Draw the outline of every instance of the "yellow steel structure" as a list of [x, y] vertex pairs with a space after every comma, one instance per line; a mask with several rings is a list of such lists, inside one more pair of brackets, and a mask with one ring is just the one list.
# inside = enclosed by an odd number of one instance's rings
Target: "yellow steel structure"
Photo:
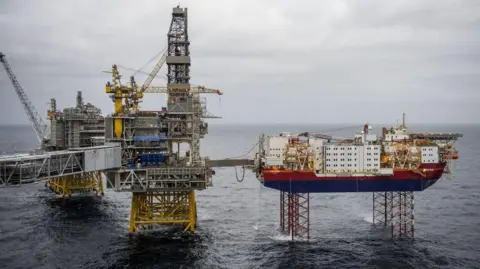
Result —
[[[113, 94], [112, 98], [114, 102], [114, 115], [118, 117], [114, 121], [114, 132], [116, 137], [120, 139], [123, 129], [123, 122], [121, 116], [125, 115], [127, 111], [131, 111], [135, 107], [130, 98], [132, 94], [134, 87], [129, 87], [121, 84], [121, 76], [116, 65], [112, 65], [112, 71], [108, 72], [112, 74], [112, 85], [110, 82], [106, 84], [106, 93]], [[136, 86], [132, 76], [131, 81], [136, 88]]]
[[196, 210], [195, 191], [166, 191], [164, 192], [136, 192], [132, 193], [131, 213], [130, 215], [129, 232], [138, 232], [142, 229], [150, 228], [158, 224], [162, 224], [183, 225], [185, 231], [194, 232], [196, 227], [197, 214]]
[[[143, 86], [139, 87], [136, 83], [134, 77], [130, 77], [130, 81], [129, 85], [122, 85], [121, 80], [121, 76], [116, 65], [112, 65], [112, 71], [104, 71], [112, 74], [112, 83], [106, 83], [106, 93], [111, 94], [114, 102], [114, 115], [118, 117], [114, 120], [115, 132], [116, 137], [120, 139], [123, 129], [123, 125], [121, 117], [129, 112], [139, 112], [139, 103], [145, 93], [183, 93], [187, 92], [193, 94], [203, 94], [210, 93], [219, 95], [223, 95], [222, 91], [218, 89], [213, 89], [202, 86], [181, 85], [171, 84], [168, 86], [150, 86], [151, 80], [147, 79]], [[155, 69], [149, 77], [153, 77], [159, 72]]]
[[94, 192], [104, 195], [104, 190], [101, 173], [99, 172], [90, 172], [88, 173], [80, 174], [60, 177], [54, 178], [46, 181], [46, 186], [52, 190], [55, 193], [64, 197], [68, 195], [69, 196], [76, 192]]

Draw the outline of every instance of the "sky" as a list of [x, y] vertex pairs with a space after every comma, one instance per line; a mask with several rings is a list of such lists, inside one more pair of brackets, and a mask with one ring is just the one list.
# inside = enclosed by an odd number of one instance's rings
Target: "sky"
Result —
[[[5, 54], [19, 81], [39, 113], [46, 116], [50, 98], [55, 97], [59, 108], [74, 106], [77, 91], [82, 89], [85, 100], [99, 106], [105, 115], [113, 111], [113, 102], [105, 92], [105, 83], [111, 79], [110, 74], [102, 72], [114, 64], [133, 69], [142, 67], [165, 47], [172, 8], [179, 4], [188, 8], [188, 25], [192, 63], [191, 70], [192, 84], [221, 89], [225, 95], [207, 97], [209, 111], [223, 119], [208, 120], [211, 124], [278, 123], [395, 123], [405, 111], [409, 123], [479, 123], [480, 86], [480, 1], [444, 0], [350, 0], [295, 1], [281, 0], [229, 0], [175, 1], [164, 0], [120, 1], [29, 1], [1, 0], [0, 5], [0, 51]], [[0, 124], [25, 124], [28, 120], [3, 68], [0, 72], [0, 114]], [[165, 96], [152, 94], [145, 97], [142, 109], [155, 109], [165, 106]], [[165, 65], [151, 85], [165, 86]], [[133, 72], [129, 69], [120, 69], [125, 82]], [[143, 68], [143, 72], [150, 72], [157, 60]], [[141, 84], [147, 76], [140, 73], [135, 79]]]

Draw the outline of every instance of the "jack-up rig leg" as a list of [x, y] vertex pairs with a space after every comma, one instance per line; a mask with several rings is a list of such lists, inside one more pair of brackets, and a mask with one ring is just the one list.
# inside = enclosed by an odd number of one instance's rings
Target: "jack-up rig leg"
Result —
[[281, 232], [285, 235], [291, 236], [292, 241], [296, 239], [309, 239], [309, 193], [291, 193], [280, 191], [280, 226]]
[[391, 192], [374, 192], [373, 195], [373, 224], [377, 225], [381, 225], [385, 227], [390, 227], [391, 225], [390, 211], [391, 206], [390, 206], [392, 194]]
[[165, 192], [136, 192], [132, 193], [132, 200], [129, 227], [129, 232], [139, 232], [144, 229], [156, 228], [157, 225], [181, 225], [184, 227], [184, 231], [194, 232], [196, 227], [196, 210], [195, 191], [167, 191]]
[[414, 239], [414, 196], [413, 192], [384, 192], [378, 193], [373, 193], [373, 223], [378, 224], [391, 229], [391, 234], [392, 238], [403, 238]]

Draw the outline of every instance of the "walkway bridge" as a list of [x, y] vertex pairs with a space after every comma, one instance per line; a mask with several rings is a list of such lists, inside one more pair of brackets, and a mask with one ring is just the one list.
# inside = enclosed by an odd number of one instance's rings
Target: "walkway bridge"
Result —
[[77, 148], [66, 150], [38, 153], [38, 152], [19, 154], [6, 155], [0, 156], [0, 184], [6, 185], [30, 183], [38, 181], [47, 180], [54, 184], [55, 179], [63, 178], [74, 179], [83, 174], [99, 172], [108, 169], [121, 167], [121, 146], [118, 144], [106, 144], [101, 146]]

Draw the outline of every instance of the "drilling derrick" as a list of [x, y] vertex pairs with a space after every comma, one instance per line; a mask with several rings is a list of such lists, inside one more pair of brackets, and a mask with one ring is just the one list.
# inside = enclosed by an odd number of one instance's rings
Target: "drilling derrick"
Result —
[[[201, 120], [207, 118], [206, 111], [200, 99], [201, 93], [215, 93], [221, 95], [221, 91], [198, 86], [192, 87], [190, 83], [190, 58], [186, 8], [173, 7], [171, 26], [167, 35], [168, 43], [167, 49], [141, 88], [137, 87], [132, 76], [130, 85], [122, 85], [115, 65], [113, 69], [113, 83], [107, 83], [107, 93], [111, 94], [115, 104], [115, 112], [106, 119], [105, 141], [120, 142], [122, 145], [122, 168], [108, 171], [107, 175], [108, 181], [107, 187], [112, 188], [116, 191], [132, 192], [132, 201], [129, 228], [129, 232], [138, 232], [144, 229], [154, 228], [158, 225], [182, 225], [185, 231], [194, 232], [196, 225], [196, 214], [195, 190], [202, 190], [211, 185], [212, 170], [200, 155], [200, 140], [207, 132], [208, 125]], [[142, 111], [137, 105], [144, 93], [167, 93], [167, 105], [156, 111]], [[167, 86], [149, 86], [164, 62], [167, 66]], [[186, 150], [182, 151], [183, 146], [187, 146]]]

